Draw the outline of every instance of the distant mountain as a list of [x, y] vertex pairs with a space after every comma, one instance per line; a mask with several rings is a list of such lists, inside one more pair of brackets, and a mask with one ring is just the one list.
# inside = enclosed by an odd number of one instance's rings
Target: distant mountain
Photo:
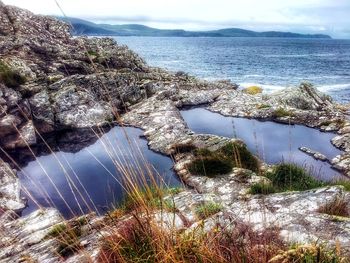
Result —
[[258, 32], [236, 28], [232, 28], [208, 31], [196, 31], [174, 30], [157, 29], [137, 24], [116, 25], [104, 24], [97, 24], [85, 20], [74, 18], [69, 18], [57, 17], [60, 19], [70, 23], [73, 27], [73, 34], [78, 35], [99, 35], [122, 36], [140, 36], [163, 37], [272, 37], [295, 38], [323, 38], [330, 39], [330, 35], [316, 34], [302, 34], [287, 32], [270, 31], [266, 32]]

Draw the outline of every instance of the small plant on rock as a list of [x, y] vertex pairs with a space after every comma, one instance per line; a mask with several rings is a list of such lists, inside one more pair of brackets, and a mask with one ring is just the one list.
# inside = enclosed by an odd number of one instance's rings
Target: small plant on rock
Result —
[[341, 257], [336, 250], [330, 250], [320, 245], [314, 244], [306, 245], [298, 245], [286, 251], [282, 252], [278, 255], [272, 258], [269, 262], [270, 263], [292, 262], [309, 263], [317, 262], [318, 263], [337, 263], [348, 262], [345, 258]]
[[243, 145], [236, 143], [232, 143], [232, 142], [225, 145], [221, 148], [219, 150], [226, 158], [230, 159], [233, 163], [233, 167], [237, 167], [247, 169], [257, 173], [259, 172], [260, 166], [258, 159], [249, 151], [245, 145]]
[[277, 191], [281, 192], [286, 191], [302, 191], [324, 186], [323, 183], [315, 179], [302, 168], [294, 164], [289, 164], [283, 163], [278, 165], [274, 168], [273, 172], [266, 175], [271, 181], [273, 186], [275, 187]]
[[195, 154], [196, 158], [187, 166], [188, 169], [192, 174], [203, 175], [210, 177], [214, 177], [218, 175], [226, 174], [232, 171], [232, 168], [237, 167], [251, 170], [255, 172], [259, 172], [259, 167], [260, 167], [258, 159], [253, 155], [249, 151], [246, 146], [234, 142], [230, 142], [222, 147], [215, 151], [211, 151], [205, 148], [195, 150]]
[[188, 170], [193, 174], [195, 174], [204, 175], [210, 177], [214, 177], [221, 174], [226, 174], [232, 171], [232, 165], [230, 161], [225, 159], [223, 159], [218, 156], [200, 156], [202, 157], [198, 157], [188, 166]]
[[57, 225], [52, 228], [46, 236], [46, 238], [54, 238], [58, 241], [58, 245], [57, 252], [60, 256], [65, 257], [67, 257], [73, 254], [81, 249], [79, 238], [81, 235], [81, 226], [79, 221], [75, 221], [75, 222], [66, 223], [62, 223]]
[[24, 77], [12, 69], [1, 61], [0, 62], [0, 82], [2, 82], [7, 86], [11, 88], [15, 88], [21, 85], [25, 84], [26, 80], [25, 77]]
[[207, 202], [197, 207], [195, 211], [197, 216], [201, 219], [205, 219], [221, 211], [222, 210], [222, 206], [221, 205], [214, 202]]
[[254, 195], [257, 194], [261, 194], [265, 195], [275, 193], [276, 191], [276, 189], [271, 184], [267, 183], [255, 183], [257, 184], [253, 184], [250, 188], [250, 193]]
[[289, 117], [293, 117], [294, 115], [291, 111], [283, 109], [284, 108], [279, 108], [275, 110], [273, 114], [273, 117], [278, 118]]
[[172, 151], [173, 149], [174, 153], [186, 153], [191, 152], [196, 150], [196, 146], [192, 143], [190, 142], [188, 143], [179, 143], [172, 146]]
[[259, 104], [258, 106], [257, 104], [257, 109], [268, 109], [272, 107], [271, 105], [265, 104]]

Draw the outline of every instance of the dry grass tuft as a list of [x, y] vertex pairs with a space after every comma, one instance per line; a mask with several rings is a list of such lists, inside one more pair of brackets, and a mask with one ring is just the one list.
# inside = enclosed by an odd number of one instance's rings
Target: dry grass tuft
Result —
[[349, 217], [350, 216], [350, 212], [348, 207], [348, 203], [345, 199], [344, 196], [341, 196], [337, 197], [332, 200], [319, 208], [317, 212], [322, 213], [330, 215], [345, 217]]

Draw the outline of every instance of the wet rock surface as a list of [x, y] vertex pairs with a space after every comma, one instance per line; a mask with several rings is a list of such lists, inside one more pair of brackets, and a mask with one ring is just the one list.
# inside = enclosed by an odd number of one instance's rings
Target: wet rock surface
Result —
[[[205, 105], [208, 109], [228, 116], [267, 119], [285, 123], [301, 124], [327, 131], [336, 131], [340, 134], [332, 141], [335, 146], [344, 150], [344, 154], [333, 159], [333, 166], [350, 176], [350, 122], [346, 119], [344, 109], [306, 83], [297, 88], [287, 89], [270, 94], [249, 95], [238, 90], [236, 85], [226, 81], [212, 83], [199, 80], [182, 73], [174, 74], [158, 69], [148, 67], [142, 59], [124, 46], [120, 46], [110, 39], [71, 38], [69, 26], [53, 18], [34, 15], [27, 11], [4, 5], [0, 2], [0, 62], [26, 79], [25, 83], [13, 86], [1, 80], [0, 85], [0, 147], [9, 150], [30, 146], [41, 147], [37, 132], [44, 134], [73, 128], [67, 135], [55, 139], [58, 149], [65, 145], [67, 151], [76, 151], [94, 141], [93, 133], [84, 133], [79, 129], [104, 125], [117, 118], [121, 123], [142, 128], [152, 150], [173, 156], [175, 161], [174, 168], [185, 184], [192, 187], [173, 197], [178, 214], [154, 215], [155, 222], [175, 222], [177, 229], [196, 227], [200, 224], [209, 232], [215, 224], [226, 224], [228, 216], [253, 225], [257, 229], [269, 226], [280, 227], [280, 234], [287, 242], [308, 242], [319, 240], [329, 243], [339, 242], [344, 250], [350, 252], [350, 224], [348, 218], [339, 219], [317, 212], [319, 207], [338, 196], [350, 199], [342, 187], [330, 187], [304, 192], [293, 192], [263, 196], [251, 196], [248, 191], [251, 185], [260, 182], [268, 183], [268, 179], [244, 169], [234, 168], [230, 173], [214, 178], [192, 175], [187, 169], [187, 165], [194, 157], [192, 153], [177, 153], [174, 144], [192, 144], [199, 148], [217, 149], [231, 140], [223, 137], [195, 134], [189, 130], [178, 109], [185, 106]], [[57, 254], [57, 241], [46, 236], [52, 228], [63, 220], [55, 209], [39, 210], [26, 217], [17, 219], [13, 212], [20, 212], [24, 207], [24, 202], [20, 197], [20, 186], [15, 174], [8, 164], [0, 159], [0, 229], [2, 233], [0, 240], [0, 262], [14, 262], [32, 259], [41, 262], [79, 262], [96, 260], [101, 237], [108, 235], [108, 229], [100, 229], [101, 218], [92, 217], [79, 240], [85, 251], [64, 259]], [[194, 211], [197, 206], [208, 201], [220, 203], [223, 207], [221, 212], [202, 221], [197, 218]], [[303, 150], [319, 159], [323, 159], [322, 153], [317, 153], [309, 149]]]
[[300, 147], [299, 150], [313, 157], [314, 159], [323, 161], [326, 162], [324, 161], [329, 161], [327, 157], [324, 155], [318, 152], [313, 150], [306, 147]]

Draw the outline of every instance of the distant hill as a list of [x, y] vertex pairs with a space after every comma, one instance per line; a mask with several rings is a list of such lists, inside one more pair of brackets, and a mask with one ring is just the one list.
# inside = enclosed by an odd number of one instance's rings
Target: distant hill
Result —
[[136, 24], [115, 25], [105, 24], [97, 24], [85, 20], [74, 18], [69, 18], [57, 17], [62, 20], [71, 23], [73, 27], [73, 34], [78, 35], [99, 35], [122, 36], [140, 36], [163, 37], [272, 37], [295, 38], [325, 38], [330, 39], [330, 35], [316, 34], [302, 34], [287, 32], [270, 31], [264, 32], [258, 32], [236, 28], [232, 28], [208, 31], [194, 31], [176, 30], [158, 29]]

